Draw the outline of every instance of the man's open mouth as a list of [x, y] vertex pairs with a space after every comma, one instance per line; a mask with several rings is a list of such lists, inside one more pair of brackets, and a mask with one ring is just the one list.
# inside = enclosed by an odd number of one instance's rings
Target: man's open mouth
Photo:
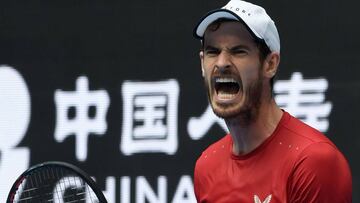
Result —
[[214, 83], [216, 85], [214, 85], [216, 93], [219, 98], [224, 100], [233, 99], [237, 95], [240, 90], [240, 83], [236, 80], [234, 78], [228, 77], [218, 77], [220, 78], [215, 78]]

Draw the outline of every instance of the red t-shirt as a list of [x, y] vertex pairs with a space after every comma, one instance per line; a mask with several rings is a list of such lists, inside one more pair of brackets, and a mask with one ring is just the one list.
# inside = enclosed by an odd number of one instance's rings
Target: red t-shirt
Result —
[[194, 175], [194, 184], [197, 201], [201, 203], [352, 203], [352, 182], [351, 173], [346, 159], [330, 140], [318, 131], [314, 129], [285, 112], [272, 135], [253, 151], [243, 156], [237, 156], [232, 153], [232, 139], [229, 134], [206, 149], [199, 158], [196, 163]]

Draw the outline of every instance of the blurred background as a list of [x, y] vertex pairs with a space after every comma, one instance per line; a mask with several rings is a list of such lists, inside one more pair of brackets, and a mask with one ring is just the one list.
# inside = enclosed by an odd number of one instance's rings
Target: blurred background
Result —
[[[75, 1], [0, 1], [0, 202], [4, 202], [14, 180], [31, 165], [50, 160], [65, 161], [78, 166], [94, 177], [110, 202], [119, 203], [142, 202], [195, 202], [192, 179], [195, 160], [207, 146], [222, 137], [226, 132], [223, 121], [215, 117], [209, 108], [201, 74], [198, 53], [201, 43], [192, 37], [192, 29], [206, 12], [227, 4], [226, 0], [170, 1], [157, 0], [149, 1], [110, 1], [79, 0]], [[281, 62], [274, 88], [275, 98], [281, 107], [326, 134], [338, 147], [348, 159], [353, 174], [353, 202], [360, 202], [359, 173], [360, 161], [358, 157], [360, 146], [359, 108], [360, 96], [360, 38], [358, 1], [311, 0], [295, 1], [258, 1], [252, 1], [263, 6], [276, 23], [281, 38]]]

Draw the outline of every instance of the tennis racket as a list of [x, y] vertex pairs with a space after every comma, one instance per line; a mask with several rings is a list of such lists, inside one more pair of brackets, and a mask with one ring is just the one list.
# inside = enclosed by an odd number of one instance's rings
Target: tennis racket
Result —
[[34, 166], [26, 170], [15, 182], [12, 187], [7, 199], [7, 203], [41, 203], [45, 202], [64, 203], [107, 203], [106, 199], [101, 191], [97, 186], [93, 179], [89, 177], [86, 173], [77, 167], [68, 163], [62, 162], [55, 162], [45, 162]]

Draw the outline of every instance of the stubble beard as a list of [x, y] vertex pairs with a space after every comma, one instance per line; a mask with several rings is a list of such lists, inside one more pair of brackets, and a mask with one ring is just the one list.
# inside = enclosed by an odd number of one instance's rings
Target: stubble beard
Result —
[[228, 122], [234, 122], [238, 123], [243, 126], [247, 126], [256, 121], [258, 117], [258, 114], [261, 103], [262, 92], [263, 88], [263, 82], [259, 76], [257, 80], [250, 84], [246, 90], [244, 88], [242, 91], [243, 97], [245, 97], [245, 101], [241, 104], [237, 103], [233, 104], [216, 104], [212, 99], [212, 94], [209, 85], [208, 81], [205, 80], [205, 87], [207, 88], [209, 103], [210, 103], [214, 113], [219, 117], [224, 119]]

